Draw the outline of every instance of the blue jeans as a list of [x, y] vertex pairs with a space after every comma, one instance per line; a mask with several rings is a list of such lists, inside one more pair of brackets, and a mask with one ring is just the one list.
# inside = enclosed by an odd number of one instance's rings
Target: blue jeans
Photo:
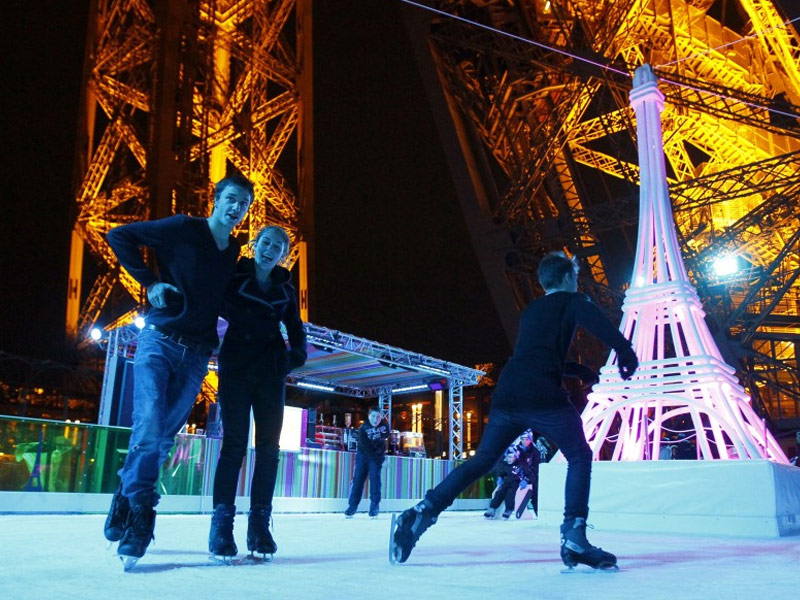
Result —
[[349, 499], [349, 507], [356, 508], [358, 505], [362, 496], [364, 484], [368, 473], [370, 482], [370, 496], [371, 504], [377, 506], [381, 499], [381, 472], [383, 460], [379, 461], [371, 458], [362, 452], [357, 451], [353, 478], [351, 484]]
[[251, 506], [266, 506], [271, 510], [279, 463], [279, 443], [283, 420], [285, 392], [285, 378], [228, 375], [222, 371], [219, 382], [219, 398], [221, 410], [223, 431], [223, 443], [215, 474], [213, 493], [213, 502], [215, 506], [219, 504], [234, 505], [240, 470], [248, 447], [251, 407], [255, 423], [255, 461], [251, 485]]
[[426, 497], [433, 505], [436, 514], [447, 508], [466, 487], [491, 470], [508, 446], [526, 429], [532, 428], [556, 443], [568, 462], [565, 490], [565, 519], [588, 516], [588, 503], [590, 484], [592, 454], [584, 435], [580, 416], [572, 404], [560, 408], [535, 410], [511, 411], [496, 409], [490, 412], [488, 423], [475, 455], [452, 472], [437, 486], [426, 493]]
[[206, 374], [209, 356], [204, 353], [198, 353], [174, 342], [156, 330], [144, 329], [139, 333], [134, 360], [133, 422], [126, 461], [119, 473], [122, 484], [122, 494], [134, 503], [151, 501], [155, 503], [159, 497], [156, 488], [161, 464], [165, 461], [174, 443], [175, 436], [187, 420], [201, 387], [202, 381]]

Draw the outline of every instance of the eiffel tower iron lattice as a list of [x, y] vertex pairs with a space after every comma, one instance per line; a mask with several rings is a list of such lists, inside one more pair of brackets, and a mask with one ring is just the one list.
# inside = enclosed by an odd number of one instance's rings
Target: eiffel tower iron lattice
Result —
[[[548, 250], [567, 249], [581, 261], [581, 289], [617, 319], [635, 247], [639, 172], [633, 112], [626, 98], [632, 81], [622, 74], [646, 62], [654, 65], [667, 101], [662, 118], [666, 161], [680, 248], [690, 280], [697, 287], [721, 350], [770, 424], [794, 431], [800, 412], [796, 343], [800, 336], [800, 241], [793, 238], [800, 222], [800, 47], [796, 3], [788, 0], [417, 0], [416, 13], [422, 4], [439, 11], [427, 18], [426, 49], [448, 113], [445, 119], [464, 161], [463, 173], [472, 190], [460, 195], [473, 241], [510, 340], [518, 311], [541, 292], [536, 281], [536, 264]], [[723, 254], [735, 254], [742, 268], [734, 275], [719, 277], [711, 266]], [[602, 350], [583, 339], [580, 360], [596, 367]], [[511, 289], [503, 297], [494, 289], [502, 285]]]
[[[210, 214], [213, 184], [236, 170], [254, 182], [255, 196], [249, 213], [235, 233], [248, 238], [265, 225], [276, 224], [286, 228], [293, 242], [289, 265], [299, 260], [302, 309], [307, 311], [306, 251], [313, 232], [311, 129], [311, 14], [308, 0], [93, 0], [88, 30], [75, 199], [76, 217], [73, 230], [66, 325], [67, 335], [80, 342], [96, 323], [109, 330], [131, 321], [144, 301], [143, 289], [119, 266], [104, 237], [110, 228], [136, 220], [162, 218], [179, 212], [201, 217]], [[84, 277], [83, 247], [87, 248], [98, 264], [96, 277], [91, 268]], [[85, 298], [82, 290], [84, 278], [92, 285]]]
[[618, 377], [613, 354], [601, 372], [600, 382], [594, 386], [583, 414], [584, 429], [595, 459], [608, 451], [612, 460], [657, 460], [668, 424], [683, 418], [687, 421], [687, 439], [694, 439], [698, 459], [766, 459], [788, 464], [783, 451], [751, 406], [749, 397], [736, 378], [734, 369], [725, 363], [705, 322], [701, 302], [689, 280], [681, 255], [669, 198], [661, 125], [664, 98], [649, 64], [636, 68], [630, 100], [636, 114], [640, 178], [640, 208], [637, 249], [630, 287], [625, 294], [621, 331], [630, 339], [641, 362], [640, 367], [632, 379], [624, 381]]

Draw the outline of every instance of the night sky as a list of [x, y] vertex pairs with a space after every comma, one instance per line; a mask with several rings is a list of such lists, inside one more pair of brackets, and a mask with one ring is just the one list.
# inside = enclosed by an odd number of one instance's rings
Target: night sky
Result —
[[[320, 325], [464, 364], [504, 359], [510, 351], [471, 246], [401, 17], [402, 4], [394, 0], [316, 0], [315, 14], [316, 286], [311, 292], [312, 320]], [[2, 113], [2, 252], [0, 256], [0, 350], [38, 358], [65, 359], [63, 334], [74, 182], [73, 169], [88, 0], [71, 0], [54, 10], [51, 3], [38, 0], [4, 0], [2, 12], [3, 76]]]

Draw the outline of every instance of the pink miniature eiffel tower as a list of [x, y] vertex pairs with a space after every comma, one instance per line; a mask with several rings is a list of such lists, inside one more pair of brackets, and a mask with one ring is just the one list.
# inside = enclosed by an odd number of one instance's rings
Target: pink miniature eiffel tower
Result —
[[749, 396], [737, 380], [734, 369], [725, 363], [706, 325], [700, 300], [689, 280], [680, 254], [667, 186], [660, 116], [664, 106], [664, 97], [657, 87], [657, 80], [648, 64], [636, 69], [630, 99], [636, 113], [640, 170], [640, 213], [637, 251], [630, 288], [626, 292], [620, 329], [632, 343], [641, 364], [634, 377], [626, 382], [619, 377], [613, 351], [589, 397], [589, 402], [582, 415], [586, 435], [596, 460], [605, 443], [612, 449], [611, 460], [657, 460], [669, 426], [678, 417], [691, 426], [685, 427], [685, 440], [695, 439], [698, 460], [767, 459], [788, 465], [783, 451], [752, 408]]

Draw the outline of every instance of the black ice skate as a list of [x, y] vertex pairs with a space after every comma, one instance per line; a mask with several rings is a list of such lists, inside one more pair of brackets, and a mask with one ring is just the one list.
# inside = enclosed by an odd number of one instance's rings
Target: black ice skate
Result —
[[128, 500], [121, 492], [121, 483], [113, 495], [111, 504], [104, 527], [104, 535], [109, 542], [117, 542], [123, 537], [126, 524], [128, 520], [130, 512], [130, 505]]
[[490, 507], [484, 512], [483, 516], [487, 519], [492, 519], [494, 518], [496, 513], [496, 509], [491, 507]]
[[584, 518], [566, 519], [561, 526], [561, 557], [570, 572], [578, 564], [584, 564], [596, 569], [605, 570], [617, 570], [617, 560], [614, 555], [590, 544], [586, 537], [586, 522]]
[[233, 524], [236, 510], [236, 506], [219, 504], [214, 509], [212, 517], [209, 535], [209, 552], [211, 557], [215, 559], [226, 563], [230, 563], [232, 558], [237, 555], [238, 549], [235, 543], [233, 535]]
[[369, 517], [374, 518], [378, 517], [379, 511], [379, 504], [374, 502], [370, 504], [369, 513], [368, 512]]
[[251, 507], [248, 520], [247, 546], [251, 558], [260, 558], [265, 561], [271, 561], [277, 550], [277, 545], [269, 529], [271, 517], [271, 507], [260, 505]]
[[433, 505], [427, 500], [423, 500], [415, 506], [402, 512], [399, 516], [392, 516], [392, 534], [390, 542], [390, 562], [404, 563], [408, 558], [418, 539], [429, 527], [437, 521], [437, 517], [434, 513]]
[[154, 529], [156, 512], [153, 508], [153, 503], [134, 503], [130, 505], [130, 516], [123, 536], [118, 545], [117, 552], [123, 564], [125, 572], [132, 569], [144, 554], [150, 542], [154, 537]]
[[348, 519], [354, 517], [352, 516], [356, 513], [357, 507], [349, 506], [348, 507], [344, 512], [344, 514]]
[[502, 517], [504, 520], [508, 520], [513, 511], [514, 510], [508, 510], [508, 509], [503, 512]]

